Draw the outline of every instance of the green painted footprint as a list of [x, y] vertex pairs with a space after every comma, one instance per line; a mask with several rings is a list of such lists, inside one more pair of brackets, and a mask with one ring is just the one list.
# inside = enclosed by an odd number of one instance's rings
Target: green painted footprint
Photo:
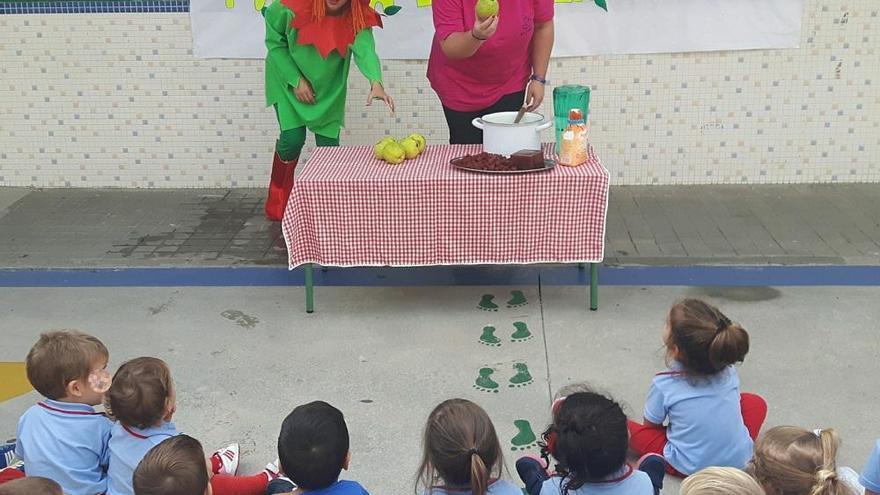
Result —
[[481, 299], [479, 304], [476, 308], [484, 311], [498, 311], [499, 306], [493, 302], [494, 295], [490, 294], [484, 294]]
[[487, 346], [494, 347], [498, 347], [502, 345], [500, 339], [494, 335], [496, 328], [493, 326], [485, 326], [479, 339], [479, 343]]
[[510, 336], [511, 342], [524, 342], [532, 339], [533, 335], [528, 328], [527, 324], [520, 321], [512, 323], [515, 328], [515, 332]]
[[519, 290], [514, 290], [510, 292], [511, 298], [507, 303], [507, 307], [510, 308], [522, 307], [528, 304], [528, 302], [523, 292]]
[[536, 436], [533, 431], [530, 424], [527, 420], [520, 419], [518, 420], [514, 420], [514, 425], [518, 431], [517, 435], [512, 438], [510, 442], [512, 451], [519, 451], [531, 449], [538, 446]]
[[478, 373], [479, 375], [474, 384], [474, 388], [480, 391], [490, 393], [498, 393], [499, 384], [490, 377], [494, 373], [494, 369], [490, 368], [481, 368]]
[[514, 363], [513, 367], [517, 372], [514, 376], [509, 379], [509, 383], [508, 385], [510, 388], [521, 387], [529, 385], [534, 381], [532, 376], [529, 371], [527, 365], [524, 363]]

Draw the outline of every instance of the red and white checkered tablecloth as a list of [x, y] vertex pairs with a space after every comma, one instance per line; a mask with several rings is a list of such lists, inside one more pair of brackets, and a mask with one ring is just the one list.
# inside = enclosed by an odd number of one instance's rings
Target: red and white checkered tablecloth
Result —
[[371, 147], [316, 148], [296, 181], [283, 221], [283, 230], [291, 269], [308, 262], [326, 266], [394, 266], [600, 262], [604, 256], [604, 239], [609, 183], [609, 174], [591, 148], [589, 163], [575, 168], [557, 166], [553, 171], [516, 175], [496, 175], [462, 171], [450, 166], [451, 158], [481, 152], [481, 146], [429, 146], [419, 158], [399, 165], [390, 165], [375, 159]]

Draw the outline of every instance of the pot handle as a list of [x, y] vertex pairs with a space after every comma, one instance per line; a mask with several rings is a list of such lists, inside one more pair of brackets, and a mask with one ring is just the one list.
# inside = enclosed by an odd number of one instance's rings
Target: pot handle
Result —
[[477, 128], [483, 130], [485, 129], [485, 122], [480, 118], [476, 118], [472, 120], [472, 125]]
[[553, 125], [553, 121], [548, 121], [541, 124], [536, 127], [536, 132], [539, 132], [547, 129]]

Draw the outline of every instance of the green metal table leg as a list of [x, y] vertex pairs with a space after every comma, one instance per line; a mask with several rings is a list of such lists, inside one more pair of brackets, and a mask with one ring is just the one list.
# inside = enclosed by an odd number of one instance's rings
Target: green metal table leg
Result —
[[598, 273], [599, 265], [596, 263], [590, 263], [590, 309], [595, 312], [598, 308]]
[[314, 313], [314, 302], [313, 279], [313, 264], [306, 264], [304, 269], [305, 277], [306, 305], [306, 313]]

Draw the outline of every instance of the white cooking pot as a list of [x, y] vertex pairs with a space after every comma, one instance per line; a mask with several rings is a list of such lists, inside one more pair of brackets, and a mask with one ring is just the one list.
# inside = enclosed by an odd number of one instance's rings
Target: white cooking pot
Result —
[[481, 118], [473, 119], [472, 124], [483, 131], [484, 152], [508, 156], [522, 150], [541, 150], [540, 132], [545, 130], [554, 125], [552, 121], [545, 122], [542, 114], [526, 112], [519, 124], [513, 124], [518, 112], [502, 112], [485, 115]]

